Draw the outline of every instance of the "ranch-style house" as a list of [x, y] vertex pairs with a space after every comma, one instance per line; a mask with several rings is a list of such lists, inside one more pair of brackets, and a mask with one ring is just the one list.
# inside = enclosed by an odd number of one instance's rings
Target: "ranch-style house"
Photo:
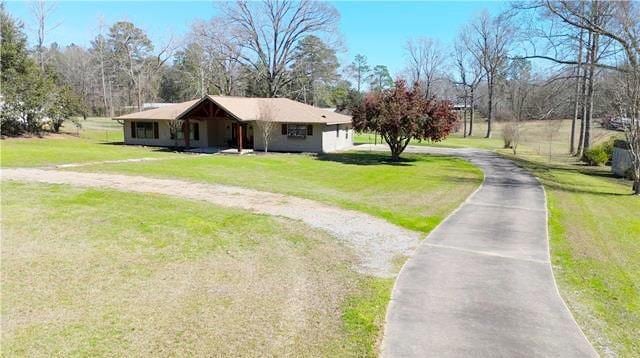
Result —
[[159, 107], [114, 118], [124, 122], [124, 144], [171, 147], [176, 145], [192, 148], [234, 148], [241, 152], [247, 149], [264, 150], [265, 146], [258, 121], [266, 117], [263, 113], [270, 113], [268, 117], [272, 123], [268, 147], [268, 151], [295, 152], [332, 152], [350, 147], [353, 143], [352, 117], [316, 107], [285, 98], [262, 98], [219, 96], [208, 95], [199, 99]]

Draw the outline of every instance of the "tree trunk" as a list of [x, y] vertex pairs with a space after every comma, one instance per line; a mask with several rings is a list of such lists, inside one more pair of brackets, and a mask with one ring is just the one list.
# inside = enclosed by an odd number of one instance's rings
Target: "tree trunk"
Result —
[[584, 119], [585, 123], [584, 127], [583, 150], [582, 156], [584, 157], [584, 153], [590, 148], [590, 133], [593, 114], [594, 81], [595, 67], [595, 62], [597, 61], [598, 41], [598, 34], [594, 32], [590, 52], [591, 52], [587, 86], [586, 107], [586, 115]]
[[[580, 127], [580, 131], [578, 143], [578, 148], [576, 154], [577, 158], [582, 158], [584, 151], [584, 142], [585, 126], [587, 114], [587, 84], [588, 72], [586, 68], [583, 68], [583, 74], [581, 80], [582, 82], [581, 87], [582, 111], [582, 115]], [[590, 63], [591, 53], [592, 34], [590, 30], [588, 33], [587, 49], [586, 58], [586, 63]]]
[[136, 85], [137, 103], [138, 111], [142, 111], [143, 100], [142, 95], [142, 91], [141, 74], [139, 73], [137, 77], [137, 83], [134, 84]]
[[485, 138], [491, 138], [491, 129], [493, 117], [494, 116], [493, 109], [493, 95], [494, 87], [493, 80], [494, 82], [493, 75], [492, 75], [490, 79], [488, 81], [488, 111], [489, 111], [488, 115], [488, 119], [487, 132]]
[[474, 87], [471, 88], [470, 105], [470, 114], [469, 129], [468, 136], [472, 136], [473, 127], [474, 115], [474, 109], [475, 95], [474, 91], [475, 91]]
[[391, 146], [391, 161], [395, 162], [399, 161], [400, 152], [399, 154], [396, 147], [392, 146]]
[[114, 118], [115, 114], [113, 100], [113, 88], [111, 80], [109, 78], [108, 83], [108, 94], [109, 112], [109, 116]]
[[570, 153], [571, 155], [575, 154], [575, 135], [577, 119], [578, 119], [580, 106], [579, 107], [580, 99], [580, 86], [581, 80], [580, 76], [581, 70], [583, 42], [583, 34], [584, 30], [580, 29], [579, 44], [576, 73], [577, 73], [574, 98], [575, 98], [574, 109], [574, 115], [572, 121], [571, 127], [570, 146]]
[[467, 110], [468, 112], [467, 106], [467, 102], [468, 96], [466, 88], [465, 87], [464, 96], [464, 107], [462, 112], [463, 120], [463, 137], [466, 138], [467, 136]]
[[105, 116], [108, 112], [109, 113], [107, 96], [106, 83], [105, 77], [104, 64], [103, 54], [101, 52], [101, 61], [100, 59], [101, 65], [101, 78], [103, 94], [103, 100], [104, 110]]

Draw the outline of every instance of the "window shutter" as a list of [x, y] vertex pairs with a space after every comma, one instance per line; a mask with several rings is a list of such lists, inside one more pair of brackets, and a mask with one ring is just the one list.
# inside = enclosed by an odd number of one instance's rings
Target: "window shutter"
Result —
[[136, 123], [133, 121], [129, 122], [131, 123], [131, 136], [132, 138], [136, 138]]
[[159, 139], [159, 131], [158, 122], [153, 122], [153, 135], [155, 139]]
[[308, 136], [312, 136], [313, 134], [313, 125], [309, 124], [308, 126], [307, 124], [307, 134]]
[[199, 139], [199, 124], [197, 123], [193, 123], [193, 139], [198, 141]]
[[282, 124], [281, 127], [281, 134], [283, 135], [287, 135], [287, 126], [286, 124]]

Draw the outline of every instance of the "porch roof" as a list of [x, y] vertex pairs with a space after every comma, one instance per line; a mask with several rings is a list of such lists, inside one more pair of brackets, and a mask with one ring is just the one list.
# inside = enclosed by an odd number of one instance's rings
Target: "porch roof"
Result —
[[271, 108], [275, 122], [284, 123], [313, 123], [338, 124], [351, 123], [351, 117], [349, 116], [329, 111], [285, 98], [265, 98], [247, 97], [213, 96], [208, 95], [203, 98], [129, 114], [114, 118], [116, 120], [130, 119], [149, 120], [170, 120], [179, 119], [204, 102], [211, 101], [230, 116], [240, 121], [250, 121], [257, 120], [263, 103]]

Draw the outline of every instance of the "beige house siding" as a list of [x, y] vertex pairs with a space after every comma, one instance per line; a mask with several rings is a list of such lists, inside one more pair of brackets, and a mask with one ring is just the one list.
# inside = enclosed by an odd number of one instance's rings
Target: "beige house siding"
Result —
[[332, 152], [345, 149], [353, 146], [353, 129], [351, 124], [334, 124], [332, 125], [324, 125], [323, 138], [323, 146], [322, 148], [323, 152]]
[[[167, 147], [175, 145], [175, 140], [171, 139], [168, 121], [161, 120], [157, 121], [149, 120], [124, 120], [124, 140], [125, 144], [152, 146], [162, 146]], [[152, 138], [133, 138], [131, 131], [131, 122], [147, 122], [149, 123], [158, 122], [158, 131], [159, 137], [158, 139]], [[190, 146], [197, 147], [207, 147], [208, 139], [207, 121], [197, 121], [199, 124], [199, 140], [190, 140]], [[177, 145], [185, 145], [184, 140], [180, 140]]]
[[[309, 152], [314, 152], [318, 153], [327, 152], [333, 152], [338, 150], [345, 149], [353, 145], [353, 131], [350, 124], [341, 124], [337, 137], [336, 134], [336, 125], [317, 124], [313, 124], [313, 134], [304, 138], [293, 138], [282, 134], [281, 127], [281, 123], [278, 123], [272, 131], [269, 146], [270, 151]], [[254, 131], [254, 150], [264, 150], [264, 139], [257, 127]]]
[[[305, 138], [295, 138], [289, 137], [281, 132], [281, 123], [276, 123], [272, 131], [272, 134], [269, 143], [269, 151], [307, 152], [322, 152], [322, 146], [323, 134], [322, 130], [324, 126], [323, 124], [313, 124], [313, 133], [310, 137], [308, 134]], [[254, 126], [254, 149], [259, 150], [264, 150], [264, 139], [254, 122], [249, 125]]]

